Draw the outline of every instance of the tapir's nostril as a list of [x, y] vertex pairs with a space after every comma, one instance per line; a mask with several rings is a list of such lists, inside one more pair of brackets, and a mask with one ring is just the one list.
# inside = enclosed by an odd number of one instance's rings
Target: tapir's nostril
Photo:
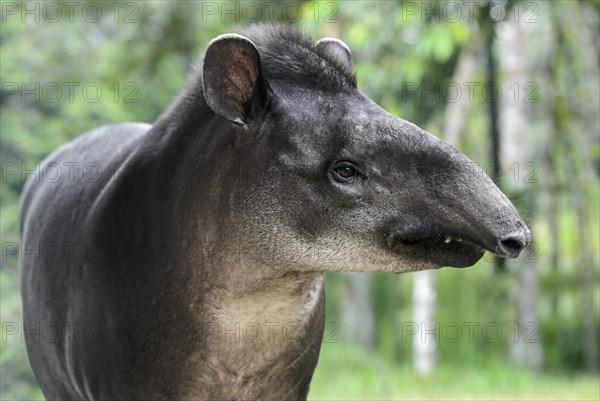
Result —
[[501, 255], [512, 258], [516, 258], [525, 247], [529, 244], [529, 240], [525, 234], [515, 234], [517, 235], [512, 235], [503, 239], [498, 242], [498, 250]]

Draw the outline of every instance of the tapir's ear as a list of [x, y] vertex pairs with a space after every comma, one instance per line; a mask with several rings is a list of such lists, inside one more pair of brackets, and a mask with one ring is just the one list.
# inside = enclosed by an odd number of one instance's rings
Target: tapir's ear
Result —
[[316, 42], [315, 49], [325, 52], [333, 56], [347, 67], [350, 72], [352, 69], [352, 61], [351, 52], [348, 46], [342, 41], [338, 39], [334, 38], [322, 38]]
[[205, 55], [203, 67], [203, 86], [205, 99], [210, 108], [217, 114], [232, 122], [242, 126], [246, 124], [250, 113], [256, 111], [261, 111], [266, 105], [268, 93], [268, 87], [262, 76], [260, 57], [255, 45], [246, 37], [235, 34], [226, 34], [217, 37], [210, 43]]

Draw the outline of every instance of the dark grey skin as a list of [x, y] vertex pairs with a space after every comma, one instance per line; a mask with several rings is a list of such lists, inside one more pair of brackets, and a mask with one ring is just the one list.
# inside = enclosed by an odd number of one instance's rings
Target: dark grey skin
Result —
[[[29, 179], [22, 197], [21, 229], [24, 246], [78, 243], [58, 258], [23, 256], [22, 275], [24, 321], [30, 331], [40, 324], [41, 338], [26, 334], [30, 363], [47, 399], [95, 400], [306, 399], [324, 331], [324, 271], [387, 272], [399, 273], [450, 266], [463, 267], [476, 263], [486, 251], [513, 258], [530, 242], [530, 233], [507, 197], [460, 152], [409, 122], [394, 117], [358, 92], [351, 71], [350, 52], [342, 42], [328, 38], [315, 43], [286, 27], [257, 26], [236, 35], [223, 35], [210, 42], [200, 71], [193, 73], [180, 95], [155, 124], [119, 124], [96, 129], [59, 148], [42, 163], [99, 163], [104, 174], [93, 182], [77, 172], [56, 182]], [[44, 327], [56, 327], [55, 336], [43, 332]], [[91, 243], [96, 252], [82, 252]]]

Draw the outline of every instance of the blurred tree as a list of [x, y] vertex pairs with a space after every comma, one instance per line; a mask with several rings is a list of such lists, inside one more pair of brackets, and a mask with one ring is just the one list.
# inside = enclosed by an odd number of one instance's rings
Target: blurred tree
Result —
[[375, 323], [373, 313], [373, 306], [371, 300], [369, 275], [361, 273], [348, 273], [343, 275], [346, 279], [347, 286], [344, 296], [339, 302], [340, 308], [339, 316], [340, 322], [340, 333], [346, 338], [358, 344], [369, 351], [375, 348], [374, 334], [375, 330]]
[[436, 276], [435, 271], [422, 271], [413, 273], [413, 322], [417, 331], [416, 335], [414, 335], [412, 344], [413, 350], [413, 365], [417, 373], [424, 375], [430, 374], [436, 367], [438, 360], [437, 344], [439, 340], [439, 322], [436, 318], [437, 298]]
[[[597, 265], [594, 261], [590, 235], [589, 215], [590, 211], [589, 200], [592, 196], [589, 185], [596, 179], [592, 175], [592, 162], [586, 147], [580, 147], [588, 141], [571, 119], [578, 113], [569, 107], [569, 93], [572, 89], [586, 85], [589, 74], [585, 69], [585, 62], [582, 57], [581, 41], [572, 23], [574, 10], [571, 4], [553, 4], [552, 13], [555, 25], [557, 41], [554, 51], [553, 82], [555, 91], [554, 114], [554, 127], [569, 162], [567, 166], [573, 178], [567, 181], [567, 186], [571, 192], [576, 219], [576, 232], [579, 251], [576, 256], [576, 262], [580, 269], [581, 309], [583, 356], [586, 368], [591, 371], [598, 372], [600, 368], [598, 349], [597, 317], [595, 295], [597, 288]], [[592, 65], [593, 70], [598, 74], [598, 65]]]
[[[510, 20], [506, 20], [498, 24], [497, 29], [502, 32], [502, 39], [497, 41], [497, 48], [500, 62], [499, 81], [502, 92], [510, 95], [512, 91], [516, 96], [504, 96], [500, 99], [501, 141], [499, 160], [501, 163], [499, 171], [504, 171], [502, 183], [513, 199], [521, 200], [519, 205], [527, 214], [531, 214], [535, 203], [534, 193], [526, 194], [526, 189], [533, 183], [526, 183], [522, 173], [528, 169], [532, 155], [527, 144], [525, 136], [529, 127], [527, 115], [527, 103], [517, 95], [530, 85], [528, 77], [524, 45], [525, 37], [522, 24]], [[506, 261], [505, 266], [515, 273], [517, 283], [512, 289], [512, 298], [516, 308], [516, 341], [509, 342], [511, 357], [519, 364], [538, 372], [543, 369], [543, 350], [538, 330], [531, 330], [538, 321], [536, 308], [539, 300], [538, 285], [538, 269], [528, 260], [527, 253], [513, 261]], [[531, 249], [535, 249], [535, 242]]]

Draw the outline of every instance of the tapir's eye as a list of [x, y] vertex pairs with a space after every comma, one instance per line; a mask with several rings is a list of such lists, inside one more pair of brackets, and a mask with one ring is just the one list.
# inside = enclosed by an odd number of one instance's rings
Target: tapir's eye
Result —
[[337, 163], [332, 170], [332, 175], [334, 179], [340, 182], [347, 183], [360, 175], [357, 169], [352, 163], [345, 161]]

